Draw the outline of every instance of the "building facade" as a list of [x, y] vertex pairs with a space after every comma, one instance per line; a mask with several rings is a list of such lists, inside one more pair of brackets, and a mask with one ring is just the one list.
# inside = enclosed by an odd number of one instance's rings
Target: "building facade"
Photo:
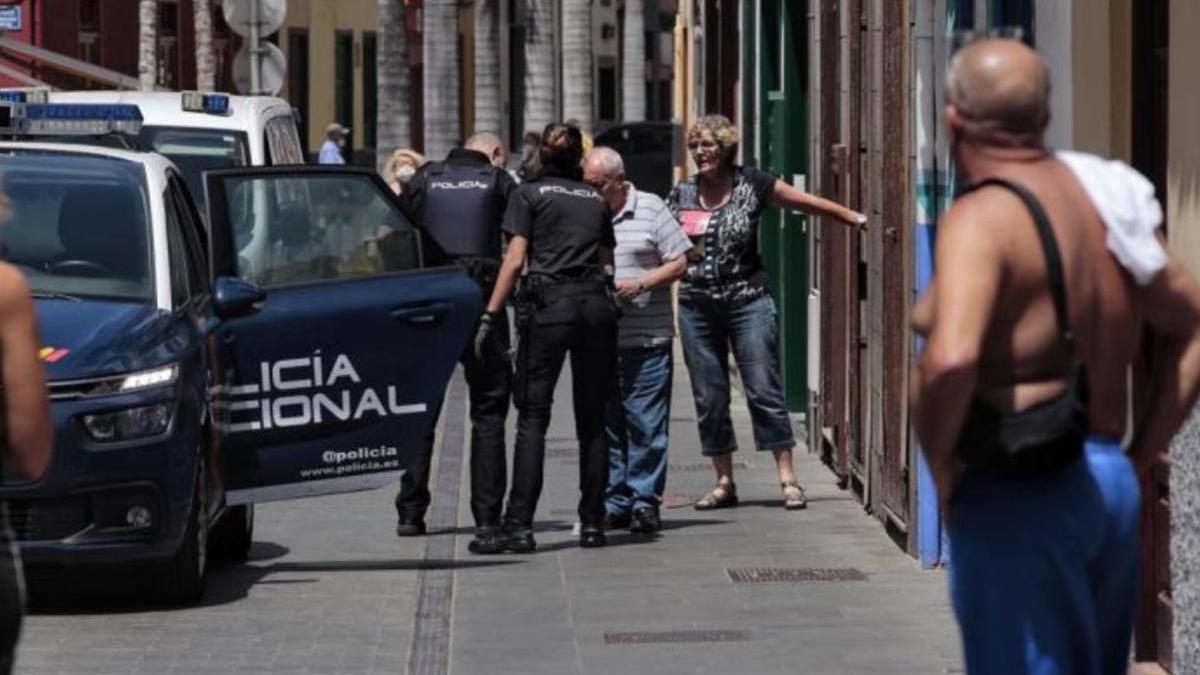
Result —
[[[1194, 121], [1200, 102], [1200, 86], [1189, 73], [1200, 49], [1190, 37], [1200, 26], [1200, 5], [1191, 0], [810, 0], [806, 2], [692, 0], [680, 6], [681, 57], [677, 115], [684, 122], [708, 111], [733, 116], [743, 135], [742, 160], [869, 214], [870, 228], [860, 233], [841, 225], [778, 212], [764, 223], [759, 239], [780, 306], [785, 384], [790, 409], [804, 414], [810, 445], [898, 542], [930, 568], [948, 563], [934, 489], [909, 425], [906, 397], [909, 370], [922, 348], [908, 330], [907, 313], [932, 276], [932, 252], [939, 216], [952, 201], [956, 180], [942, 119], [944, 72], [951, 53], [972, 32], [1020, 37], [1042, 54], [1053, 76], [1052, 119], [1047, 135], [1049, 144], [1124, 159], [1151, 178], [1167, 211], [1166, 235], [1172, 250], [1200, 274], [1200, 133]], [[1137, 657], [1185, 674], [1200, 670], [1200, 417], [1181, 433], [1173, 448], [1160, 448], [1143, 480], [1143, 558], [1136, 646]]]
[[[138, 0], [22, 0], [3, 4], [20, 9], [21, 30], [4, 32], [3, 39], [38, 47], [78, 61], [131, 77], [138, 76]], [[227, 28], [218, 0], [159, 0], [157, 14], [157, 82], [166, 89], [196, 88], [194, 2], [209, 2], [213, 15], [213, 43], [217, 88], [228, 92], [233, 86], [231, 67], [234, 55], [241, 46], [241, 39]], [[26, 86], [32, 80], [63, 89], [114, 87], [110, 80], [97, 80], [12, 50], [0, 49], [0, 86]]]

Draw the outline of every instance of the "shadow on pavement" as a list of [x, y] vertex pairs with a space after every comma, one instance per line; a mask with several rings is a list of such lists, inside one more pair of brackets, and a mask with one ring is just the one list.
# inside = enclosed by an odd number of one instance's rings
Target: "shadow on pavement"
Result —
[[456, 560], [386, 559], [293, 561], [271, 562], [288, 554], [290, 549], [272, 542], [254, 542], [246, 562], [212, 560], [208, 571], [206, 593], [202, 600], [192, 605], [169, 605], [154, 599], [144, 565], [96, 565], [73, 568], [57, 567], [36, 567], [26, 570], [30, 613], [36, 615], [112, 614], [155, 612], [226, 605], [244, 599], [254, 586], [301, 585], [320, 582], [315, 576], [296, 578], [270, 578], [275, 574], [304, 573], [445, 570], [463, 570], [521, 563], [521, 559], [487, 558]]

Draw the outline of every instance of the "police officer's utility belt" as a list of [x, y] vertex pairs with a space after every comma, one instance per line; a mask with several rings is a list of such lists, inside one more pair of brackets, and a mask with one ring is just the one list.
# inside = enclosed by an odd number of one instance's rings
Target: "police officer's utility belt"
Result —
[[545, 307], [560, 299], [592, 294], [604, 294], [609, 285], [603, 277], [595, 278], [588, 276], [582, 278], [554, 276], [530, 272], [519, 281], [517, 302], [537, 307]]

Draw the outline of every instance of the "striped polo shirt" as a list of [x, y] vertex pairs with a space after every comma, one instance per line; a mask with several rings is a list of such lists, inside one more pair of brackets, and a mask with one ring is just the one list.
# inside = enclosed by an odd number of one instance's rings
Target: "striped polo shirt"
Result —
[[[691, 242], [662, 199], [651, 193], [636, 190], [632, 184], [626, 183], [628, 194], [626, 204], [613, 220], [616, 239], [615, 259], [617, 280], [637, 280], [667, 262], [687, 253], [693, 247]], [[621, 348], [642, 348], [669, 344], [674, 337], [674, 319], [669, 284], [649, 290], [622, 304], [623, 313], [619, 325], [619, 343]]]

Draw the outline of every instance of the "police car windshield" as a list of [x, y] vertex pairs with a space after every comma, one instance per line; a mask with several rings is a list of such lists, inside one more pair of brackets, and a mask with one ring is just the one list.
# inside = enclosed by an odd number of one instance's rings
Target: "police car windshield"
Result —
[[149, 253], [149, 224], [141, 166], [129, 161], [105, 157], [17, 152], [0, 156], [0, 252], [4, 259], [22, 268], [34, 293], [55, 296], [97, 297], [136, 301], [150, 301], [154, 298]]
[[143, 126], [138, 138], [140, 146], [166, 156], [178, 166], [191, 193], [198, 206], [204, 208], [204, 198], [203, 171], [234, 168], [247, 165], [250, 161], [245, 133], [236, 131], [215, 129], [153, 126]]

